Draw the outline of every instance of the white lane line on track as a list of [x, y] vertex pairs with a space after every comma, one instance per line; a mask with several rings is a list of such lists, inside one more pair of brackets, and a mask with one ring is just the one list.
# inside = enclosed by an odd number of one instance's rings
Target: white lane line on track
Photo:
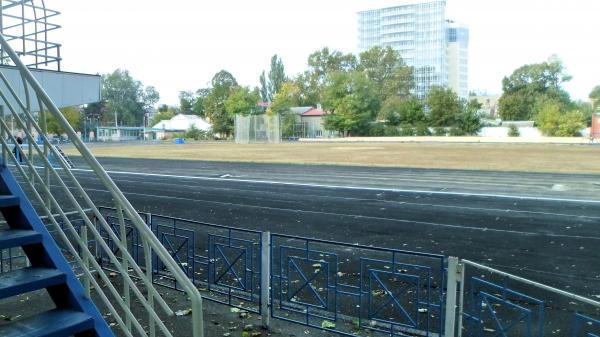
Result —
[[[347, 217], [357, 219], [357, 218], [371, 220], [387, 221], [407, 224], [422, 225], [437, 227], [451, 228], [473, 230], [484, 232], [492, 232], [514, 234], [518, 235], [537, 236], [565, 238], [582, 239], [600, 240], [600, 237], [594, 237], [548, 233], [542, 233], [519, 231], [468, 226], [445, 224], [430, 222], [406, 220], [400, 219], [350, 214], [330, 212], [315, 211], [263, 206], [241, 204], [226, 202], [193, 199], [180, 197], [156, 195], [150, 194], [130, 192], [124, 192], [124, 194], [151, 198], [162, 199], [180, 200], [193, 202], [208, 203], [223, 205], [243, 207], [288, 212]], [[96, 192], [109, 193], [109, 191], [97, 189], [88, 189]]]
[[[586, 219], [600, 219], [600, 216], [592, 216], [560, 213], [522, 210], [507, 208], [495, 208], [475, 207], [451, 205], [434, 204], [428, 203], [419, 203], [407, 201], [397, 201], [372, 198], [362, 198], [346, 197], [327, 195], [303, 194], [303, 197], [311, 197], [329, 199], [333, 199], [353, 201], [370, 202], [380, 202], [384, 204], [420, 206], [425, 207], [435, 207], [453, 209], [506, 213], [531, 214], [538, 215], [555, 216], [571, 218]], [[208, 188], [214, 190], [237, 191], [254, 191], [250, 189], [214, 188]], [[125, 178], [117, 178], [116, 181], [121, 182], [135, 184], [140, 182], [135, 180], [129, 180]], [[260, 193], [281, 195], [282, 194], [295, 196], [295, 194], [283, 192], [277, 192], [263, 191]], [[172, 183], [153, 182], [154, 185], [173, 186]], [[201, 194], [201, 192], [192, 192], [192, 194]]]
[[[600, 204], [600, 200], [560, 198], [509, 195], [499, 194], [475, 193], [442, 191], [420, 190], [386, 188], [353, 186], [333, 185], [322, 184], [300, 183], [285, 182], [265, 180], [239, 179], [193, 176], [188, 176], [138, 172], [116, 171], [107, 171], [107, 173], [112, 174], [159, 177], [183, 179], [211, 181], [223, 181], [274, 185], [289, 186], [311, 187], [354, 190], [379, 191], [402, 193], [409, 193], [428, 194], [443, 195], [466, 196], [487, 197], [522, 200], [543, 201], [570, 202], [594, 204]], [[72, 169], [72, 171], [87, 172], [92, 172], [92, 170], [84, 169]]]

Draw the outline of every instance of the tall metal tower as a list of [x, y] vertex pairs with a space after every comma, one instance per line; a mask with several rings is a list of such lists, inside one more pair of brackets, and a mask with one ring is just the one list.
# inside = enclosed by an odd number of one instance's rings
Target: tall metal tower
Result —
[[[60, 12], [46, 8], [44, 0], [35, 1], [31, 0], [0, 0], [0, 32], [6, 39], [21, 58], [27, 67], [36, 69], [61, 70], [60, 44], [49, 40], [49, 32], [56, 30], [61, 26], [51, 23], [50, 19], [60, 14]], [[5, 55], [4, 51], [0, 50], [0, 64], [5, 65], [11, 65], [9, 58]]]

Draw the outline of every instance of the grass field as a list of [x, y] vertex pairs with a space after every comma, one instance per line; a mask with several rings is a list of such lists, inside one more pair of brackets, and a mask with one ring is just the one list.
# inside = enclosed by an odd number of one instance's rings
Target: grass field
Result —
[[587, 173], [600, 173], [600, 146], [590, 145], [524, 144], [439, 143], [299, 143], [267, 144], [195, 143], [178, 145], [172, 144], [100, 144], [91, 146], [92, 152], [98, 157], [150, 158], [219, 161], [309, 164], [355, 165], [424, 168], [488, 170], [540, 172]]

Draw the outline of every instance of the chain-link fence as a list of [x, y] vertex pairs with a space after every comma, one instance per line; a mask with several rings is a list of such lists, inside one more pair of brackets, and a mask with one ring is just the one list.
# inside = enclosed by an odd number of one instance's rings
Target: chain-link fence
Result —
[[249, 115], [245, 116], [238, 113], [235, 118], [235, 139], [236, 143], [246, 144], [251, 143], [279, 143], [281, 139], [279, 116], [275, 115], [271, 116], [266, 114], [260, 115]]

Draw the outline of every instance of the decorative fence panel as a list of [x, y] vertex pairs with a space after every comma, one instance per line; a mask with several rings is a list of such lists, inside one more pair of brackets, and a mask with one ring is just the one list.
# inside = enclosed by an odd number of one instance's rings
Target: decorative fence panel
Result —
[[391, 336], [410, 336], [414, 335], [433, 336], [441, 334], [443, 317], [444, 257], [439, 255], [363, 246], [291, 236], [271, 234], [271, 280], [272, 294], [271, 311], [274, 318], [351, 336], [363, 331]]
[[[482, 337], [505, 336], [538, 337], [551, 336], [596, 337], [600, 336], [600, 301], [592, 299], [594, 295], [586, 297], [575, 294], [547, 285], [466, 260], [461, 260], [457, 272], [459, 276], [458, 309], [456, 336]], [[598, 290], [591, 281], [589, 289], [593, 292]], [[446, 319], [454, 319], [453, 314]], [[449, 275], [454, 271], [448, 270]]]

